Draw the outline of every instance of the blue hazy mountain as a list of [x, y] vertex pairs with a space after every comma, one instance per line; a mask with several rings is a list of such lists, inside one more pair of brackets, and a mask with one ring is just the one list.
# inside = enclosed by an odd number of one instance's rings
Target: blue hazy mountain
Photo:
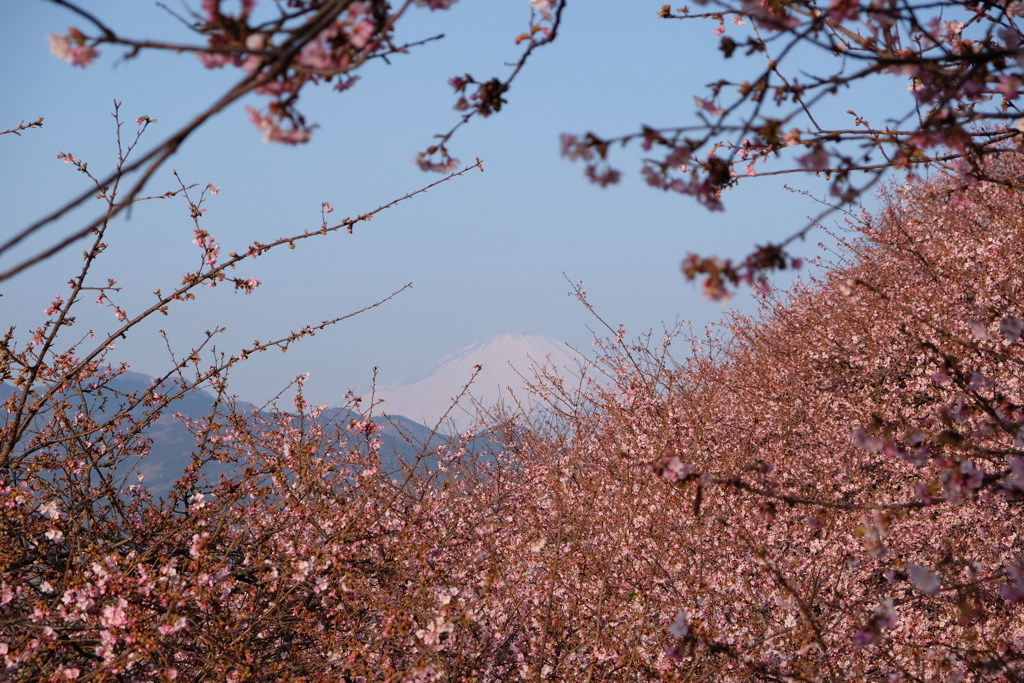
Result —
[[[181, 417], [201, 421], [211, 416], [215, 403], [215, 394], [200, 389], [173, 401], [160, 416], [141, 435], [152, 441], [148, 457], [130, 459], [117, 468], [125, 486], [139, 483], [138, 473], [142, 474], [145, 486], [157, 497], [166, 494], [192, 462], [198, 441]], [[387, 416], [372, 419], [381, 428], [373, 434], [381, 443], [380, 450], [381, 464], [385, 471], [396, 472], [406, 463], [414, 462], [419, 455], [432, 452], [444, 440], [423, 425], [400, 416]], [[77, 400], [84, 404], [90, 402], [90, 410], [101, 415], [113, 416], [126, 405], [127, 398], [136, 392], [140, 394], [153, 385], [154, 379], [140, 373], [126, 372], [110, 381], [101, 392], [92, 392]], [[361, 419], [358, 413], [342, 408], [325, 409], [318, 419], [319, 424], [345, 429], [351, 422]], [[220, 475], [231, 473], [231, 466], [213, 462], [205, 465], [201, 471], [208, 481], [215, 482]], [[235, 413], [244, 416], [259, 413], [262, 417], [273, 418], [273, 412], [258, 411], [256, 405], [238, 400], [233, 406]], [[0, 383], [0, 402], [6, 401], [15, 391], [12, 386]], [[100, 407], [101, 394], [107, 401]], [[220, 406], [221, 416], [227, 410]]]

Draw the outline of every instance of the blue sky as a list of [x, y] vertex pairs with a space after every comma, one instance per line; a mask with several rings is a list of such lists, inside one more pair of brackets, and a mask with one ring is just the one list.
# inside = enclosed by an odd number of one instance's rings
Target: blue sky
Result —
[[[303, 342], [287, 354], [275, 352], [250, 360], [233, 373], [234, 393], [257, 402], [271, 396], [294, 376], [310, 372], [309, 395], [316, 402], [338, 404], [346, 388], [365, 388], [376, 365], [383, 383], [395, 381], [437, 358], [485, 337], [507, 331], [542, 333], [586, 348], [595, 322], [571, 296], [564, 275], [584, 282], [594, 307], [609, 322], [636, 334], [680, 318], [702, 325], [724, 313], [679, 275], [679, 262], [689, 252], [739, 257], [757, 243], [788, 235], [821, 207], [784, 189], [782, 179], [757, 179], [728, 194], [726, 212], [711, 214], [688, 198], [652, 190], [638, 177], [640, 151], [626, 149], [614, 158], [625, 174], [621, 185], [603, 190], [584, 180], [581, 166], [559, 157], [560, 133], [627, 134], [645, 123], [658, 126], [695, 122], [693, 97], [724, 74], [756, 68], [756, 63], [722, 64], [712, 23], [659, 21], [660, 0], [569, 2], [560, 40], [538, 52], [509, 93], [505, 110], [460, 130], [449, 149], [462, 160], [484, 159], [486, 171], [455, 180], [359, 226], [355, 232], [273, 254], [237, 273], [265, 283], [248, 298], [221, 287], [159, 322], [180, 354], [214, 326], [228, 327], [217, 346], [226, 351], [360, 308], [411, 281], [415, 287], [388, 304]], [[529, 0], [462, 0], [447, 12], [413, 11], [399, 32], [409, 42], [443, 32], [447, 37], [363, 70], [361, 82], [343, 94], [324, 89], [304, 93], [302, 111], [320, 126], [310, 144], [296, 148], [265, 144], [245, 115], [244, 104], [263, 104], [254, 96], [214, 117], [154, 178], [146, 195], [174, 188], [173, 168], [188, 182], [221, 186], [202, 224], [228, 251], [319, 226], [321, 201], [330, 201], [340, 216], [362, 213], [434, 180], [409, 161], [457, 119], [448, 78], [468, 72], [480, 79], [503, 75], [519, 52], [513, 41], [529, 21]], [[237, 81], [238, 71], [206, 71], [193, 56], [148, 52], [129, 62], [108, 45], [95, 65], [82, 70], [50, 56], [47, 35], [86, 24], [62, 8], [42, 0], [12, 4], [0, 29], [0, 48], [6, 57], [0, 128], [45, 116], [45, 128], [0, 139], [2, 234], [18, 230], [86, 188], [83, 177], [55, 158], [60, 151], [85, 159], [98, 174], [109, 172], [115, 153], [111, 102], [120, 99], [128, 132], [143, 113], [158, 120], [146, 135], [151, 144], [174, 131]], [[142, 203], [114, 229], [101, 271], [124, 286], [121, 300], [130, 313], [151, 300], [154, 289], [174, 286], [197, 258], [187, 206], [179, 200]], [[0, 320], [29, 334], [54, 294], [64, 292], [81, 253], [76, 248], [0, 286]], [[189, 37], [165, 11], [146, 1], [82, 2], [124, 36], [178, 40]], [[112, 356], [149, 375], [161, 372], [169, 358], [152, 325], [124, 343]], [[82, 315], [79, 326], [107, 330], [114, 324], [111, 311], [96, 307]], [[78, 225], [86, 214], [79, 211], [33, 242], [38, 247]], [[822, 194], [813, 178], [787, 177], [789, 183]], [[870, 96], [851, 94], [861, 106], [887, 97], [877, 85]], [[748, 296], [739, 296], [735, 304], [753, 311]], [[809, 239], [805, 253], [826, 236]]]

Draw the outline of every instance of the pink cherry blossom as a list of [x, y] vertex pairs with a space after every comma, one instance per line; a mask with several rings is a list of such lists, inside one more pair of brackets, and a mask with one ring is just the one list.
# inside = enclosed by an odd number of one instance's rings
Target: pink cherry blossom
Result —
[[93, 47], [84, 43], [84, 36], [76, 29], [72, 29], [67, 36], [60, 36], [56, 34], [50, 34], [49, 38], [51, 54], [76, 66], [86, 67], [90, 65], [95, 58], [99, 56], [98, 51]]
[[420, 7], [426, 7], [432, 10], [442, 10], [450, 8], [458, 0], [413, 0], [413, 4]]

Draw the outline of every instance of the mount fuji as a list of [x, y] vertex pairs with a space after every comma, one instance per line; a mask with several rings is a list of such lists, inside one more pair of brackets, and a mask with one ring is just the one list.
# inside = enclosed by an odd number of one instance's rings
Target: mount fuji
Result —
[[[478, 408], [488, 409], [497, 406], [515, 406], [513, 396], [522, 396], [522, 388], [526, 382], [532, 380], [536, 371], [546, 367], [562, 377], [578, 376], [580, 364], [586, 361], [585, 357], [567, 345], [547, 336], [505, 332], [466, 347], [395, 383], [376, 388], [376, 398], [384, 400], [378, 409], [386, 415], [399, 415], [430, 427], [440, 424], [442, 430], [453, 428], [461, 432], [474, 425]], [[476, 365], [481, 367], [464, 397], [453, 408], [453, 403], [476, 372]]]

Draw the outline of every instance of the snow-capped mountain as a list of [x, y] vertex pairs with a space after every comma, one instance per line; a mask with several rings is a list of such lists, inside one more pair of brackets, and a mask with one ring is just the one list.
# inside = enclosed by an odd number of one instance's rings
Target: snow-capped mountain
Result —
[[[376, 388], [376, 397], [384, 400], [377, 410], [388, 415], [400, 415], [434, 428], [447, 412], [441, 430], [453, 427], [460, 432], [474, 426], [478, 407], [489, 408], [500, 404], [508, 408], [515, 406], [514, 396], [522, 400], [524, 383], [534, 378], [535, 371], [547, 366], [563, 377], [578, 375], [582, 356], [565, 344], [546, 336], [515, 333], [497, 335], [471, 345], [443, 358], [418, 372], [396, 383]], [[454, 399], [459, 396], [476, 371], [478, 365], [480, 369], [462, 400], [452, 408]]]

